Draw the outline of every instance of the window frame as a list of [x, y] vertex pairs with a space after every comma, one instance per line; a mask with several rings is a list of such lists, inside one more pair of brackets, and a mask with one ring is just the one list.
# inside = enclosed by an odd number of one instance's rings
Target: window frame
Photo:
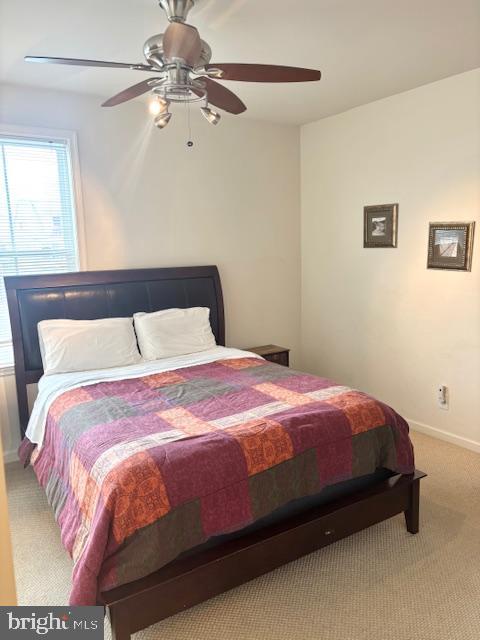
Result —
[[[14, 137], [29, 140], [54, 141], [65, 143], [70, 166], [74, 212], [73, 225], [77, 250], [79, 271], [87, 271], [87, 259], [85, 225], [80, 164], [78, 148], [77, 133], [72, 130], [55, 129], [8, 124], [0, 122], [0, 137]], [[0, 364], [0, 377], [14, 374], [14, 364]]]

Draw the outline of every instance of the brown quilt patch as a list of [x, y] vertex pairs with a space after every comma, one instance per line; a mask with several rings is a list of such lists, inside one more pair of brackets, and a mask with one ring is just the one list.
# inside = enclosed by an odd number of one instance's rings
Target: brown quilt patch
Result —
[[321, 488], [319, 479], [318, 466], [315, 450], [311, 449], [290, 460], [284, 462], [263, 472], [249, 478], [249, 484], [251, 499], [251, 507], [254, 520], [258, 519], [270, 513], [277, 508], [295, 499], [319, 492]]
[[195, 547], [203, 543], [205, 539], [201, 524], [200, 501], [198, 500], [178, 506], [163, 517], [133, 533], [122, 547], [108, 560], [104, 569], [105, 573], [105, 583], [112, 587], [135, 580], [151, 573], [175, 559], [181, 552]]
[[352, 477], [356, 477], [372, 473], [378, 468], [382, 468], [395, 469], [397, 462], [394, 435], [391, 427], [387, 425], [376, 428], [372, 430], [357, 434], [352, 439]]

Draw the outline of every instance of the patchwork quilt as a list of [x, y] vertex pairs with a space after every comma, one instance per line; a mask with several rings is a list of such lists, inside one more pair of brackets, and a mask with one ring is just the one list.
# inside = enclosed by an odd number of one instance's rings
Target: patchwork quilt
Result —
[[62, 542], [74, 560], [73, 583], [70, 602], [74, 605], [95, 605], [99, 593], [143, 577], [214, 536], [239, 530], [293, 500], [320, 492], [325, 486], [370, 473], [382, 467], [401, 473], [412, 473], [415, 467], [407, 423], [389, 407], [358, 391], [259, 359], [246, 357], [225, 360], [132, 379], [92, 384], [64, 392], [50, 405], [43, 447], [32, 454], [32, 464], [55, 512], [61, 530]]

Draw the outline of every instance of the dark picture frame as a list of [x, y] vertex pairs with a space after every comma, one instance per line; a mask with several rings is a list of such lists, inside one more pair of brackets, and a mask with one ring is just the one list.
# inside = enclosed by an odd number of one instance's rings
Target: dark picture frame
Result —
[[392, 204], [388, 204], [369, 206], [364, 206], [364, 248], [397, 248], [398, 224], [398, 212], [399, 206], [397, 202]]
[[427, 269], [433, 269], [471, 271], [475, 222], [450, 222], [446, 223], [434, 222], [429, 224], [429, 233], [428, 250]]

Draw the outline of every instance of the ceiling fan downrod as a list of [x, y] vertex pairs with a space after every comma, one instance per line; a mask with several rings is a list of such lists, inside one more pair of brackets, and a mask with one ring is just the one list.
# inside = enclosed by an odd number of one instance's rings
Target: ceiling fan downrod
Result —
[[194, 0], [158, 0], [160, 6], [166, 13], [167, 17], [170, 22], [176, 22], [185, 23], [189, 12], [194, 7]]

